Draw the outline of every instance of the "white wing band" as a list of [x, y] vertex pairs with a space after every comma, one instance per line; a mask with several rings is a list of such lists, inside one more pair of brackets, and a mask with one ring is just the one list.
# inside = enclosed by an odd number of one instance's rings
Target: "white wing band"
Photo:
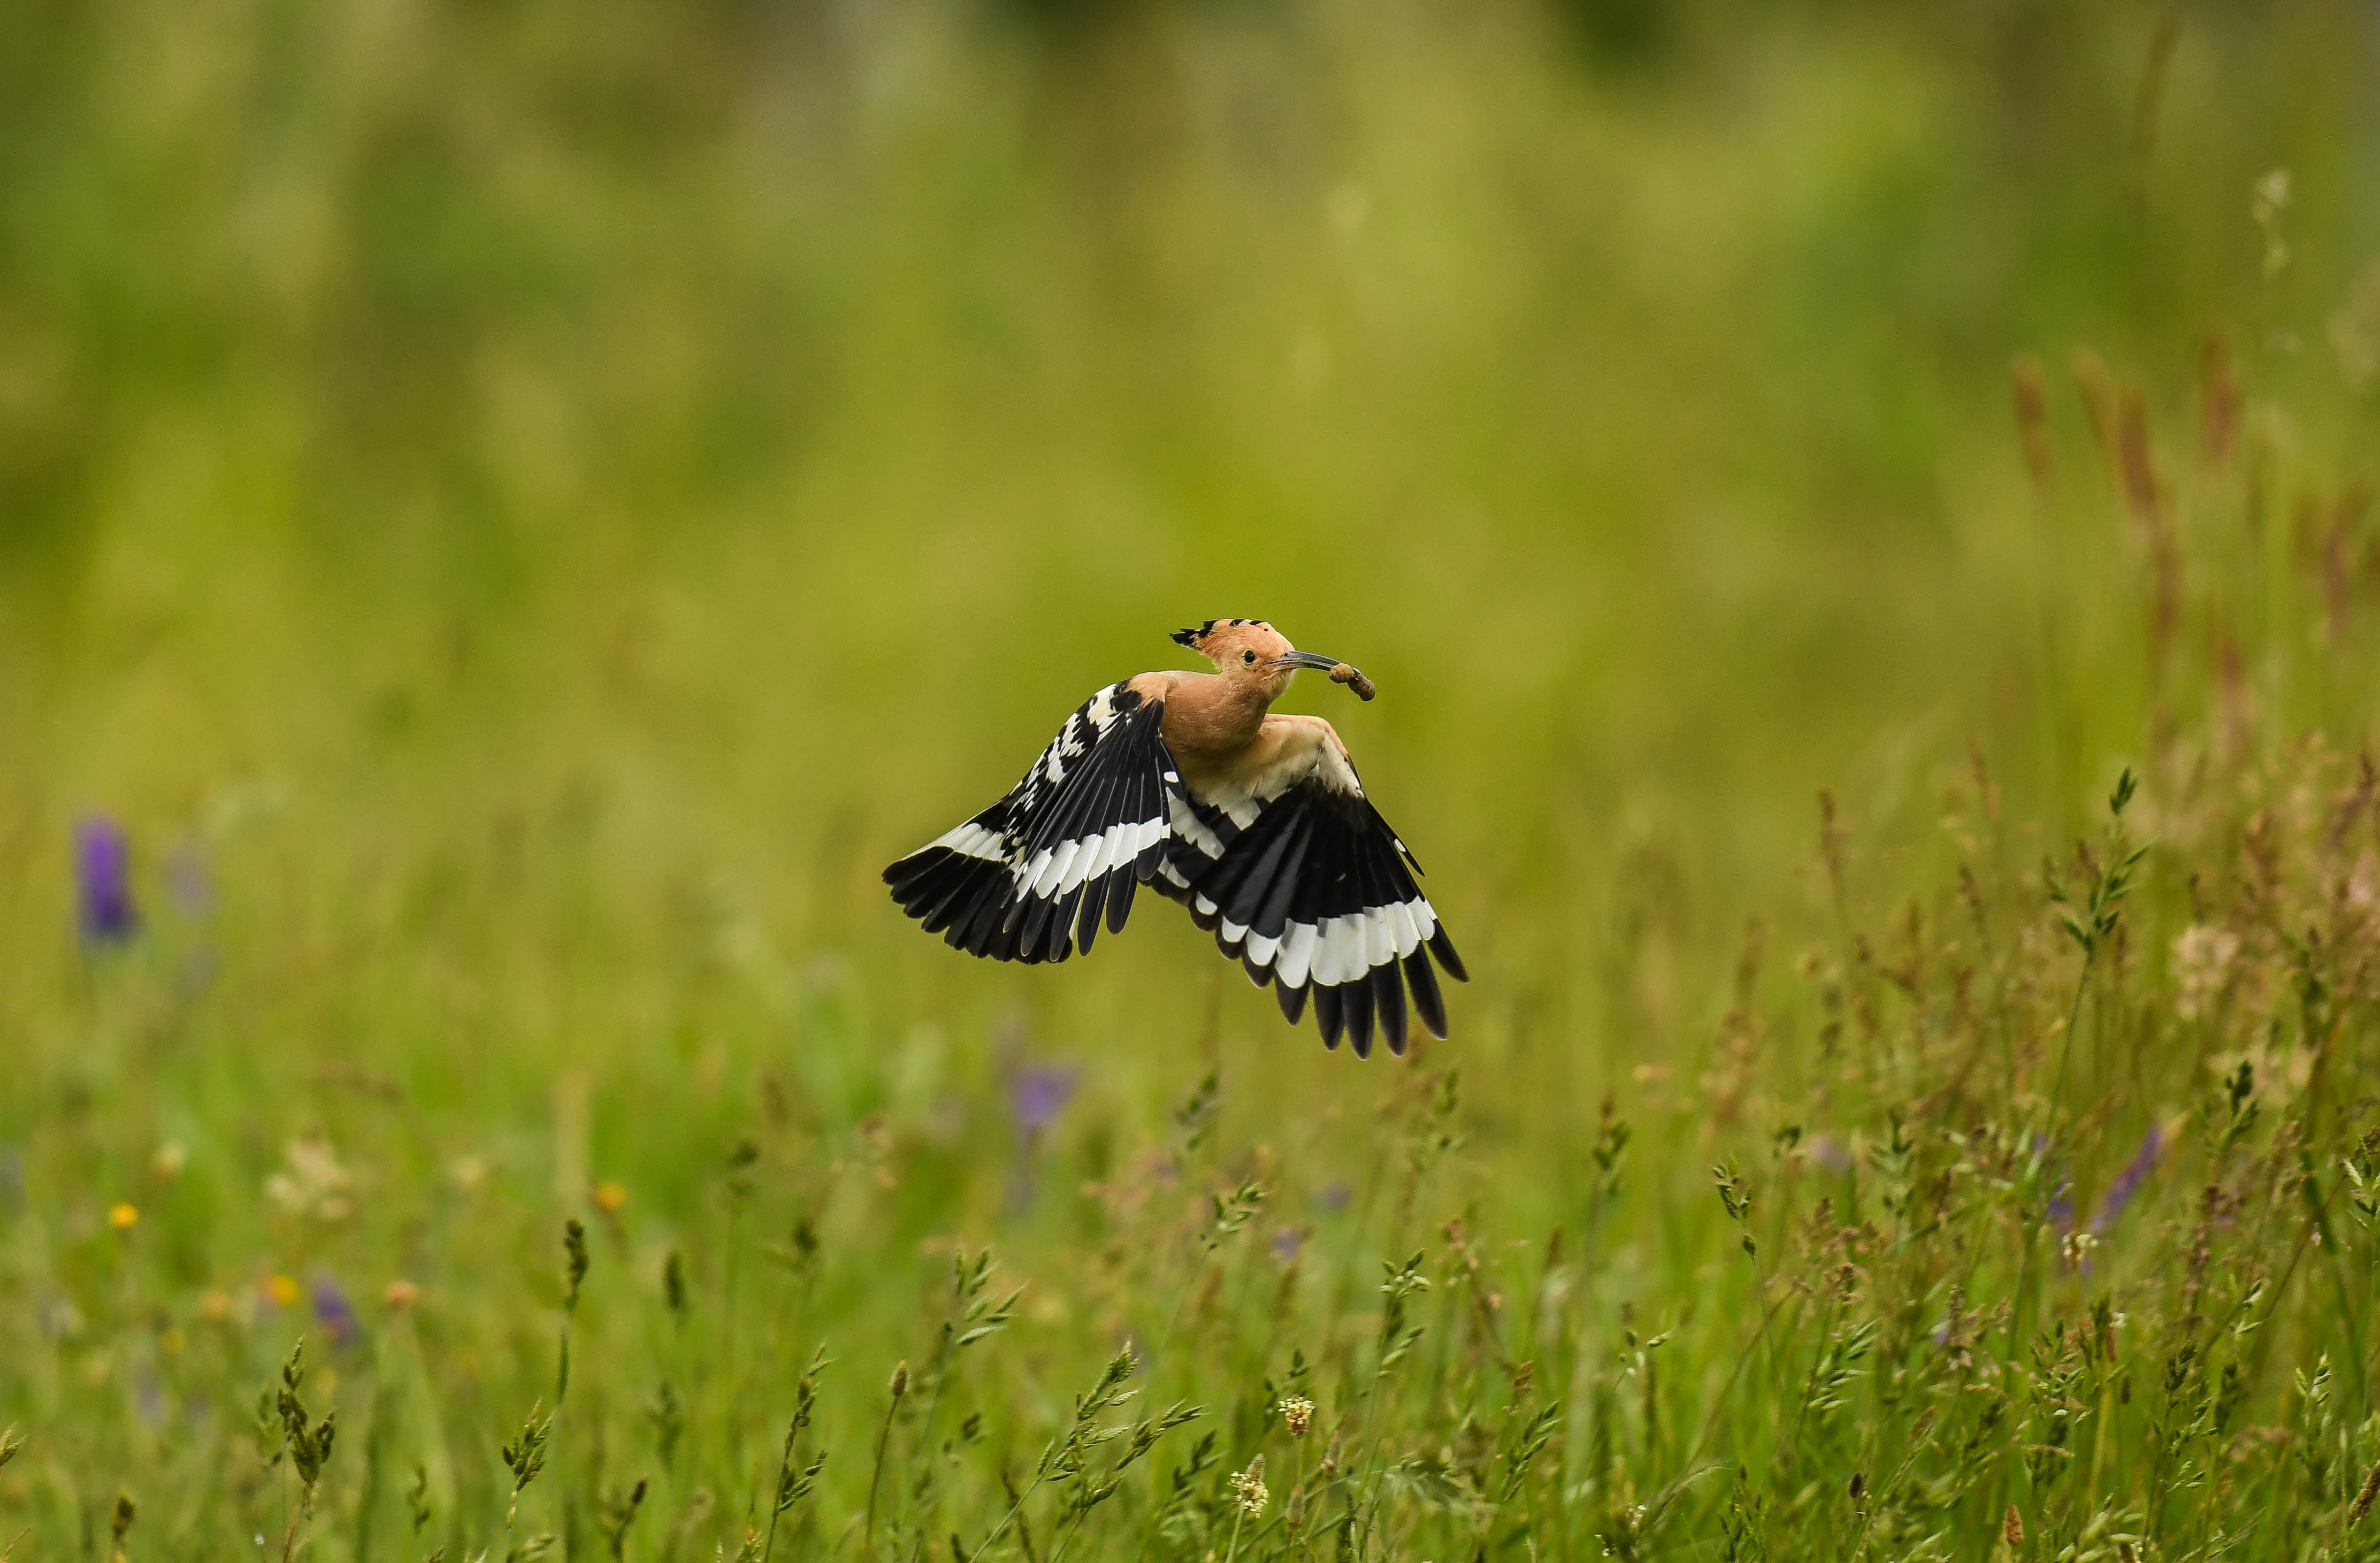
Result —
[[[1414, 955], [1436, 930], [1435, 913], [1425, 898], [1313, 922], [1290, 922], [1279, 939], [1250, 935], [1247, 929], [1225, 920], [1220, 927], [1227, 943], [1245, 942], [1245, 957], [1257, 967], [1273, 966], [1278, 981], [1294, 989], [1310, 982], [1330, 987], [1360, 980], [1370, 969]], [[1199, 897], [1201, 910], [1211, 913], [1214, 905]]]
[[[1099, 833], [1062, 842], [1039, 852], [1014, 872], [1018, 891], [1046, 898], [1063, 894], [1133, 858], [1165, 838], [1167, 823], [1161, 819], [1118, 823]], [[964, 848], [946, 839], [941, 843], [964, 852]], [[986, 852], [971, 854], [996, 858], [996, 854]]]

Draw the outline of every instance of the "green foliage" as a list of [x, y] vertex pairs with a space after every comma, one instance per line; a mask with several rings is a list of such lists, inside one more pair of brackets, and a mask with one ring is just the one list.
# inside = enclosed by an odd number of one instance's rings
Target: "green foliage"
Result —
[[[2368, 485], [2380, 352], [2362, 110], [2370, 22], [2351, 8], [1670, 8], [1617, 30], [1579, 6], [1048, 6], [302, 7], [0, 6], [0, 1559], [242, 1547], [291, 1558], [1373, 1563], [1402, 1558], [2369, 1558], [2380, 1545], [2380, 1050], [2379, 554]], [[1153, 898], [1094, 960], [1026, 970], [960, 961], [892, 914], [876, 866], [989, 801], [1089, 688], [1166, 658], [1172, 624], [1253, 611], [1378, 672], [1380, 701], [1293, 692], [1338, 723], [1473, 965], [1448, 1042], [1364, 1062], [1319, 1049]], [[67, 840], [86, 810], [120, 818], [133, 843], [137, 934], [79, 938]], [[1028, 1133], [1011, 1091], [1041, 1066], [1080, 1084]]]

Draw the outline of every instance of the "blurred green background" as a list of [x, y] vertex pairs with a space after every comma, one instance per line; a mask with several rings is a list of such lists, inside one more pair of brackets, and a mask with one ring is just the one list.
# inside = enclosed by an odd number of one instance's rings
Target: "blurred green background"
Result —
[[[55, 996], [75, 980], [68, 822], [93, 810], [125, 821], [158, 939], [226, 943], [228, 994], [159, 1002], [261, 1074], [348, 1056], [419, 1092], [542, 1112], [556, 1060], [619, 1054], [628, 1073], [681, 1070], [705, 1048], [707, 1005], [742, 1012], [834, 1115], [880, 1099], [880, 1042], [927, 1025], [978, 1069], [1004, 1015], [1116, 1078], [1178, 1078], [1217, 974], [1204, 940], [1160, 908], [1087, 965], [1023, 972], [957, 960], [892, 914], [877, 867], [1002, 793], [1074, 702], [1106, 680], [1181, 660], [1164, 632], [1215, 614], [1257, 614], [1374, 673], [1378, 705], [1316, 685], [1293, 699], [1338, 721], [1484, 978], [1455, 1000], [1466, 1057], [1540, 1048], [1585, 1091], [1609, 1059], [1711, 1018], [1682, 975], [1798, 896], [1821, 786], [1878, 834], [1933, 813], [1931, 770], [1979, 740], [2028, 818], [2077, 818], [2148, 721], [2140, 565], [2064, 365], [2095, 351], [2184, 431], [2200, 419], [2205, 344], [2225, 343], [2276, 448], [2305, 481], [2337, 485], [2369, 443], [2380, 152], [2372, 15], [2359, 6], [1792, 6], [1183, 4], [223, 4], [15, 5], [0, 23], [0, 794], [9, 1031], [69, 1071], [119, 1068]], [[2008, 402], [2012, 354], [2047, 360], [2058, 495], [2032, 495]], [[1284, 1053], [1323, 1091], [1346, 1074], [1235, 984], [1217, 1000], [1251, 1058]], [[203, 914], [167, 893], [175, 854], [204, 866]], [[813, 1047], [803, 1018], [826, 1003], [865, 1018]], [[304, 1119], [304, 1097], [264, 1090], [253, 1110]]]
[[[1541, 1048], [1586, 1091], [1609, 1059], [1710, 1021], [1686, 974], [1730, 956], [1745, 916], [1798, 905], [1821, 786], [1879, 840], [1936, 812], [1931, 769], [1981, 743], [2026, 819], [2077, 819], [2149, 720], [2141, 563], [2065, 365], [2095, 352], [2184, 435], [2201, 420], [2210, 340], [2295, 479], [2336, 487], [2371, 440], [2380, 306], [2357, 281], [2380, 245], [2380, 37], [2366, 7], [1991, 5], [1404, 4], [283, 5], [11, 6], [0, 30], [0, 800], [6, 1024], [38, 1053], [109, 1070], [57, 993], [74, 979], [68, 822], [93, 810], [124, 821], [161, 940], [234, 925], [227, 996], [170, 1011], [272, 1072], [350, 1056], [424, 1094], [542, 1111], [556, 1059], [621, 1054], [629, 1072], [678, 1070], [703, 1048], [705, 1006], [740, 1007], [834, 1114], [874, 1104], [881, 1041], [928, 1025], [978, 1068], [1004, 1015], [1118, 1078], [1176, 1078], [1217, 975], [1205, 941], [1160, 908], [1087, 965], [1020, 971], [957, 960], [892, 914], [876, 869], [997, 795], [1090, 688], [1181, 658], [1164, 633], [1212, 615], [1263, 615], [1378, 679], [1376, 706], [1318, 684], [1292, 698], [1337, 721], [1484, 979], [1455, 1000], [1468, 1057]], [[2009, 362], [2046, 359], [2058, 491], [2034, 495], [2010, 410]], [[1285, 1053], [1324, 1090], [1346, 1073], [1235, 985], [1217, 1001], [1251, 1058]], [[865, 1017], [850, 1040], [805, 1045], [804, 1015], [828, 1002]], [[169, 864], [203, 863], [207, 912], [176, 919]]]
[[[2006, 403], [2010, 355], [2094, 347], [2185, 418], [2201, 343], [2223, 333], [2261, 394], [2288, 396], [2318, 473], [2373, 432], [2326, 329], [2380, 241], [2373, 22], [2361, 6], [1792, 6], [1179, 4], [225, 4], [14, 6], [0, 26], [0, 671], [19, 970], [62, 925], [64, 819], [96, 807], [131, 821], [151, 859], [259, 788], [292, 811], [277, 840], [346, 888], [303, 914], [324, 938], [405, 907], [427, 939], [484, 898], [513, 839], [539, 921], [567, 903], [650, 953], [702, 903], [730, 904], [786, 956], [900, 934], [871, 885], [874, 866], [1000, 792], [1069, 706], [1108, 678], [1177, 660], [1162, 633], [1212, 614], [1258, 614], [1374, 672], [1389, 696], [1377, 709], [1302, 692], [1338, 721], [1491, 970], [1650, 855], [1675, 869], [1696, 923], [1733, 924], [1747, 866], [1807, 828], [1816, 787], [1895, 797], [1915, 762], [1974, 735], [2063, 806], [2137, 734], [2138, 689], [2112, 669], [2058, 728], [2042, 697], [2047, 620], [2084, 656], [2138, 637], [2094, 589], [2123, 539], [2030, 505]], [[982, 972], [892, 940], [920, 1013], [982, 994], [1072, 1011], [1084, 975]], [[1142, 937], [1098, 965], [1120, 1004], [1196, 940]], [[2252, 218], [2252, 185], [2281, 169], [2290, 195], [2267, 230]], [[2057, 372], [2060, 428], [2083, 428]]]
[[[725, 1146], [781, 1092], [825, 1138], [881, 1109], [930, 1141], [937, 1104], [997, 1121], [999, 1083], [1026, 1055], [1075, 1060], [1089, 1122], [1156, 1122], [1214, 1039], [1249, 1134], [1289, 1134], [1403, 1066], [1324, 1055], [1159, 903], [1088, 963], [1025, 971], [963, 961], [902, 922], [878, 868], [1001, 794], [1076, 702], [1111, 679], [1182, 660], [1166, 632], [1214, 615], [1261, 615], [1378, 680], [1372, 706], [1316, 682], [1290, 699], [1337, 722], [1478, 976], [1451, 1004], [1480, 1154], [1574, 1156], [1606, 1085], [1709, 1030], [1746, 919], [1809, 916], [1820, 788], [1843, 801], [1869, 893], [1888, 901], [1973, 739], [2022, 818], [2061, 831], [2213, 684], [2157, 685], [2141, 583], [2150, 569], [2070, 365], [2142, 396], [2184, 530], [2234, 527], [2238, 482], [2207, 452], [2243, 427], [2276, 479], [2332, 503], [2373, 449], [2380, 331], [2380, 23], [2370, 6], [1802, 0], [1763, 7], [1636, 0], [710, 0], [670, 6], [549, 0], [18, 0], [0, 12], [0, 1024], [13, 1059], [0, 1131], [71, 1234], [139, 1189], [159, 1142], [188, 1149], [187, 1277], [221, 1283], [314, 1261], [249, 1206], [291, 1134], [321, 1126], [381, 1179], [375, 1233], [316, 1251], [365, 1279], [433, 1269], [399, 1170], [487, 1156], [537, 1219], [613, 1176], [650, 1213], [691, 1208]], [[74, 940], [71, 822], [97, 811], [126, 826], [147, 933], [117, 971]], [[1011, 1183], [956, 1154], [894, 1234], [1002, 1228]], [[2369, 681], [2264, 685], [2265, 731], [2369, 720]], [[2019, 354], [2046, 364], [2047, 485], [2031, 480], [2010, 395]], [[2192, 628], [2173, 656], [2212, 666], [2228, 643]]]

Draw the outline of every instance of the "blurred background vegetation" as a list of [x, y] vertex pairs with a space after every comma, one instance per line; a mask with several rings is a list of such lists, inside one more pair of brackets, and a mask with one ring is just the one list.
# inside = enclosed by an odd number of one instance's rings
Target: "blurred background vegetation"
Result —
[[[1826, 912], [1815, 794], [1840, 799], [1862, 902], [1890, 903], [1940, 852], [1928, 831], [1973, 743], [2034, 856], [2095, 816], [2115, 767], [2223, 715], [2239, 743], [2369, 722], [2367, 626], [2283, 588], [2299, 566], [2362, 581], [2371, 538], [2355, 486], [2380, 429], [2380, 26], [2369, 6], [1597, 0], [698, 0], [668, 6], [551, 0], [25, 0], [0, 9], [0, 1142], [62, 1276], [175, 1146], [176, 1285], [243, 1296], [275, 1273], [518, 1290], [552, 1267], [547, 1232], [601, 1178], [629, 1192], [642, 1268], [713, 1204], [721, 1156], [762, 1119], [840, 1146], [859, 1125], [923, 1145], [892, 1216], [850, 1209], [839, 1240], [899, 1256], [933, 1234], [1062, 1244], [1083, 1219], [1065, 1201], [1220, 1059], [1237, 1136], [1286, 1142], [1403, 1076], [1319, 1050], [1160, 905], [1089, 963], [1020, 971], [962, 961], [901, 922], [877, 869], [1002, 793], [1072, 706], [1105, 681], [1180, 660], [1165, 632], [1215, 615], [1261, 615], [1374, 675], [1383, 698], [1362, 708], [1318, 682], [1292, 699], [1338, 722], [1480, 978], [1452, 999], [1474, 1152], [1522, 1230], [1563, 1207], [1523, 1169], [1579, 1165], [1600, 1096], [1706, 1044], [1751, 917], [1793, 937]], [[128, 831], [142, 939], [97, 963], [75, 938], [73, 821], [96, 814]], [[294, 1226], [257, 1199], [294, 1137], [322, 1131], [362, 1170], [352, 1222]], [[1041, 1205], [1008, 1160], [1009, 1084], [1035, 1059], [1080, 1072]], [[485, 1172], [532, 1243], [441, 1246], [431, 1214]], [[2032, 355], [2045, 393], [2030, 452], [2011, 410], [2011, 361]], [[2121, 460], [2124, 420], [2161, 430], [2146, 509]], [[0, 1369], [1, 1422], [70, 1392]], [[844, 1277], [855, 1333], [880, 1275]], [[47, 1307], [29, 1267], [1, 1308]]]

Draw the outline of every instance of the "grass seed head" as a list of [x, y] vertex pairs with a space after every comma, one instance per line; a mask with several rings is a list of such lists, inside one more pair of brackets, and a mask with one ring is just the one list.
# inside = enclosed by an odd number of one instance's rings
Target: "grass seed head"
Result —
[[616, 1561], [624, 1557], [625, 1537], [647, 1495], [649, 1482], [641, 1477], [625, 1495], [611, 1494], [600, 1501], [600, 1523], [609, 1556]]
[[552, 1424], [552, 1416], [543, 1412], [541, 1400], [533, 1404], [517, 1438], [503, 1446], [500, 1453], [504, 1464], [513, 1475], [512, 1496], [516, 1498], [541, 1472], [545, 1462]]
[[686, 1312], [687, 1295], [685, 1265], [682, 1252], [673, 1247], [666, 1256], [663, 1274], [663, 1286], [665, 1302], [674, 1321], [682, 1326]]
[[732, 1146], [725, 1160], [724, 1181], [731, 1209], [740, 1210], [752, 1195], [758, 1183], [757, 1166], [762, 1154], [757, 1142], [749, 1138], [742, 1138]]
[[2020, 355], [2012, 367], [2011, 377], [2014, 404], [2026, 466], [2036, 492], [2046, 497], [2053, 487], [2055, 466], [2046, 418], [2046, 396], [2044, 370], [2039, 360], [2030, 355]]
[[575, 1313], [589, 1265], [585, 1226], [578, 1218], [571, 1218], [565, 1221], [565, 1238], [566, 1290], [565, 1303], [565, 1312]]
[[658, 1386], [654, 1399], [646, 1413], [654, 1429], [659, 1453], [665, 1465], [673, 1464], [675, 1451], [685, 1425], [685, 1406], [673, 1383], [665, 1376]]
[[281, 1385], [273, 1403], [280, 1423], [283, 1446], [304, 1487], [309, 1505], [331, 1454], [335, 1437], [335, 1411], [325, 1413], [320, 1424], [314, 1424], [299, 1395], [306, 1375], [302, 1361], [303, 1339], [297, 1339], [281, 1373]]
[[1233, 1475], [1231, 1480], [1235, 1503], [1240, 1511], [1249, 1518], [1260, 1518], [1269, 1503], [1269, 1494], [1264, 1481], [1264, 1457], [1259, 1452], [1245, 1470]]

